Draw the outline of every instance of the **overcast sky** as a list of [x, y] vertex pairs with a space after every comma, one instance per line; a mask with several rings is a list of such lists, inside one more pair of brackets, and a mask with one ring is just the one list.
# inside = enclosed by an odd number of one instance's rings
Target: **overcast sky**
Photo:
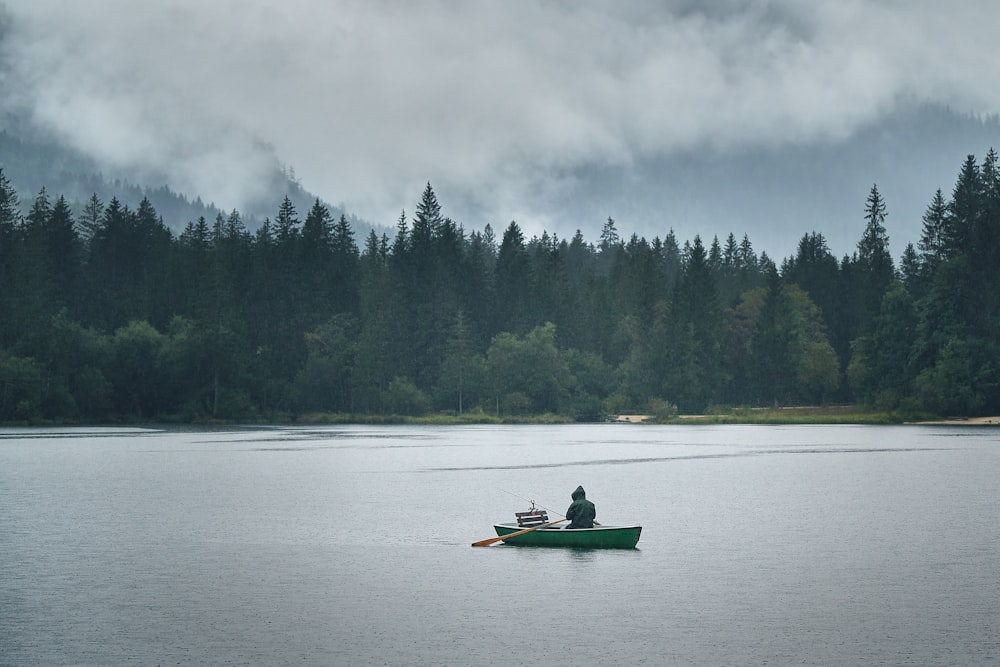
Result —
[[[996, 2], [915, 0], [584, 2], [243, 0], [0, 0], [6, 7], [4, 51], [12, 73], [2, 89], [5, 102], [29, 109], [38, 122], [110, 164], [125, 167], [168, 166], [173, 187], [237, 209], [268, 163], [258, 144], [267, 141], [282, 162], [293, 167], [306, 188], [376, 223], [392, 225], [402, 208], [411, 211], [426, 181], [435, 185], [446, 212], [473, 229], [517, 219], [530, 232], [547, 221], [534, 219], [527, 193], [561, 185], [550, 176], [584, 165], [628, 165], [636, 158], [690, 148], [723, 149], [842, 137], [906, 100], [939, 100], [958, 110], [1000, 112], [1000, 59], [995, 54], [1000, 11]], [[449, 198], [475, 201], [486, 218], [466, 221], [449, 208]]]

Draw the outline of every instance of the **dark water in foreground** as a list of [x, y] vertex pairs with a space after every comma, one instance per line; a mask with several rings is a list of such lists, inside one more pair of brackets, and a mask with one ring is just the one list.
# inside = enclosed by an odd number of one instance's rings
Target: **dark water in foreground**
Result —
[[[965, 665], [1000, 663], [1000, 429], [925, 427], [657, 427], [611, 425], [531, 427], [370, 427], [242, 429], [204, 432], [141, 430], [0, 430], [0, 665], [221, 664], [306, 665], [888, 664]], [[644, 528], [638, 550], [623, 552], [469, 547], [527, 505], [508, 491], [562, 512], [577, 484], [585, 486], [603, 523], [640, 523]]]

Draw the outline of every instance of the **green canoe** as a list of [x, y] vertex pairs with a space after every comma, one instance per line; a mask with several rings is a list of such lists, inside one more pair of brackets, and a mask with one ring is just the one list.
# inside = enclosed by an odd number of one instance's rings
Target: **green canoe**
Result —
[[[565, 529], [558, 527], [542, 528], [502, 541], [513, 546], [528, 546], [574, 548], [600, 548], [635, 549], [642, 530], [641, 526], [615, 526], [599, 525], [588, 529]], [[525, 529], [514, 523], [494, 524], [497, 535], [501, 537]]]

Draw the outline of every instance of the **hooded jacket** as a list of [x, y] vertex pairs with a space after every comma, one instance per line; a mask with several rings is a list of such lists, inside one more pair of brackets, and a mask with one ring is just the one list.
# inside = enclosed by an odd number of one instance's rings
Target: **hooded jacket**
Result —
[[572, 522], [566, 528], [593, 528], [596, 515], [596, 509], [594, 504], [590, 501], [586, 499], [585, 492], [582, 486], [578, 486], [576, 490], [572, 493], [573, 502], [569, 507], [565, 515], [567, 519]]

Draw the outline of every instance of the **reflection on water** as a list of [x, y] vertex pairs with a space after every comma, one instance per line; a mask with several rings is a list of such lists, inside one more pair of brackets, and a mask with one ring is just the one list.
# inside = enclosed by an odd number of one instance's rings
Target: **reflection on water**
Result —
[[[0, 429], [0, 663], [22, 665], [102, 664], [495, 664], [499, 656], [519, 664], [983, 664], [1000, 657], [998, 477], [1000, 466], [998, 429], [930, 427], [677, 427], [586, 426], [346, 427], [178, 429]], [[577, 484], [585, 486], [603, 524], [642, 524], [640, 548], [630, 551], [568, 550], [504, 546], [472, 549], [471, 542], [493, 536], [492, 523], [511, 520], [529, 501], [564, 511]]]

